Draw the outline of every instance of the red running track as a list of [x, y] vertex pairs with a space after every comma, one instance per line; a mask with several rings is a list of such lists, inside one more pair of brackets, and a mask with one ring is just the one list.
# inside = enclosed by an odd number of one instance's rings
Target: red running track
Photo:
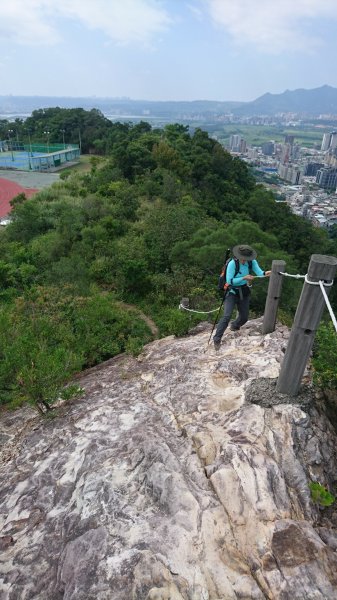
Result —
[[0, 219], [4, 217], [9, 214], [12, 208], [10, 202], [14, 197], [21, 193], [25, 194], [28, 199], [30, 197], [38, 191], [37, 189], [27, 189], [16, 183], [0, 177]]

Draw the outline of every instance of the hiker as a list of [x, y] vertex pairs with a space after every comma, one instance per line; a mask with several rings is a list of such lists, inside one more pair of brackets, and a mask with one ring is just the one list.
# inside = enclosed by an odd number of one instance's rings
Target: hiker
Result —
[[232, 251], [234, 258], [228, 262], [226, 270], [226, 278], [227, 290], [225, 290], [224, 313], [218, 324], [213, 340], [215, 349], [219, 350], [222, 337], [229, 323], [234, 307], [237, 306], [238, 310], [238, 316], [231, 324], [230, 329], [237, 332], [248, 320], [250, 296], [250, 289], [249, 284], [254, 278], [250, 271], [254, 272], [256, 276], [270, 276], [271, 271], [263, 271], [260, 267], [256, 259], [257, 254], [255, 250], [248, 245], [236, 245]]

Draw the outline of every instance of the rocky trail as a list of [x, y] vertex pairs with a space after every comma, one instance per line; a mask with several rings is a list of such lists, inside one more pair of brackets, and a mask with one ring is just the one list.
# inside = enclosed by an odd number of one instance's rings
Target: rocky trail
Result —
[[260, 320], [253, 320], [237, 334], [227, 331], [219, 353], [207, 345], [211, 326], [205, 323], [185, 338], [167, 337], [148, 344], [138, 359], [122, 355], [84, 373], [78, 381], [85, 391], [81, 398], [54, 411], [54, 417], [42, 418], [31, 409], [2, 414], [0, 422], [1, 459], [0, 516], [0, 600], [331, 600], [337, 598], [337, 515], [333, 507], [324, 509], [311, 502], [309, 481], [318, 481], [331, 487], [336, 486], [336, 433], [324, 414], [322, 399], [306, 384], [296, 399], [276, 394], [275, 385], [288, 337], [288, 329], [280, 325], [274, 333], [262, 337]]

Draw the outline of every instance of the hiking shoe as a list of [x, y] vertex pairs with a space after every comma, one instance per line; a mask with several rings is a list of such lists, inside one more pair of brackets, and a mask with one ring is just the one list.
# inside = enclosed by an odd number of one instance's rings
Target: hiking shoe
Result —
[[214, 340], [214, 348], [217, 352], [220, 348], [221, 343], [217, 341]]
[[231, 325], [230, 328], [230, 330], [234, 332], [239, 331], [240, 328], [236, 327], [235, 327]]

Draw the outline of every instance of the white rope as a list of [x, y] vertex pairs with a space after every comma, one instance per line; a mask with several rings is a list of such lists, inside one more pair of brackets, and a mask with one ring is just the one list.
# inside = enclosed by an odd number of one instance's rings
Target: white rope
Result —
[[[180, 303], [178, 309], [182, 309], [189, 312], [200, 314], [209, 314], [215, 312], [219, 310], [219, 307], [215, 309], [207, 311], [199, 311], [190, 309], [186, 307]], [[261, 276], [254, 276], [254, 280], [256, 278], [264, 278], [268, 276], [263, 275]], [[252, 287], [252, 285], [247, 284], [248, 287]]]
[[186, 308], [184, 305], [180, 304], [179, 305], [179, 309], [182, 309], [186, 311], [201, 314], [207, 314], [215, 312], [219, 310], [219, 307], [213, 310], [207, 311], [198, 311]]
[[[279, 272], [280, 275], [286, 276], [298, 279], [303, 278], [307, 284], [312, 285], [319, 285], [321, 289], [322, 293], [328, 309], [333, 323], [337, 333], [337, 321], [333, 311], [324, 287], [330, 287], [333, 285], [334, 281], [327, 282], [320, 280], [317, 282], [315, 282], [308, 280], [308, 274], [304, 275], [297, 274], [295, 275], [284, 272]], [[180, 303], [178, 308], [190, 312], [200, 314], [208, 314], [219, 311], [219, 307], [215, 309], [208, 311], [199, 311], [190, 309], [186, 307]], [[264, 275], [259, 277], [265, 277]]]
[[322, 281], [319, 281], [319, 284], [324, 298], [328, 309], [336, 331], [337, 333], [337, 321], [335, 316], [332, 310], [332, 308], [327, 295]]
[[305, 282], [310, 285], [319, 285], [321, 289], [323, 296], [331, 317], [333, 323], [337, 333], [337, 321], [328, 298], [328, 297], [324, 288], [333, 286], [334, 280], [329, 281], [329, 282], [321, 280], [316, 282], [308, 280], [308, 274], [304, 275], [293, 275], [283, 272], [279, 272], [280, 275], [297, 278], [304, 278]]
[[333, 285], [334, 281], [332, 280], [329, 282], [327, 282], [320, 280], [317, 282], [309, 281], [308, 278], [307, 273], [305, 276], [305, 282], [311, 285], [320, 285], [322, 288], [321, 284], [326, 287], [330, 287]]
[[285, 272], [279, 272], [279, 274], [285, 276], [294, 278], [298, 279], [303, 278], [307, 284], [312, 285], [321, 285], [321, 283], [326, 287], [330, 287], [334, 284], [334, 280], [329, 281], [331, 282], [319, 281], [315, 282], [308, 279], [308, 274], [303, 275], [297, 274], [296, 275], [287, 273]]
[[306, 277], [305, 275], [295, 274], [297, 275], [287, 273], [285, 272], [277, 272], [281, 275], [294, 278], [298, 279], [300, 278], [304, 278]]

